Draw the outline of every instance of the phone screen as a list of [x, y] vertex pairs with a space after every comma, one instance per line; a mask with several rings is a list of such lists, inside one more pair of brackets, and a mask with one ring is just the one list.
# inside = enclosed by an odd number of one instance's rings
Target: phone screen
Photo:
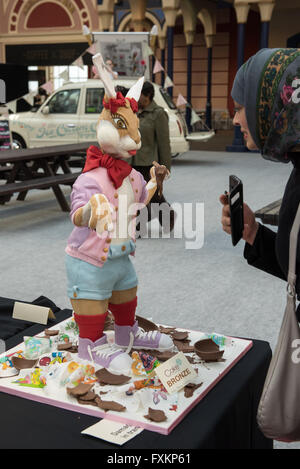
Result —
[[237, 176], [231, 175], [229, 177], [229, 191], [228, 198], [230, 210], [231, 226], [231, 232], [232, 242], [233, 246], [237, 245], [242, 237], [244, 226], [243, 201], [243, 185], [241, 180]]

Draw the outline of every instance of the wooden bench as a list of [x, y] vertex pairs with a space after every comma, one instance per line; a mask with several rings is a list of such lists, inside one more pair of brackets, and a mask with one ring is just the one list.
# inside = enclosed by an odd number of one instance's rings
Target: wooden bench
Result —
[[280, 199], [260, 209], [255, 212], [255, 216], [256, 218], [260, 218], [264, 224], [275, 225], [273, 226], [278, 226], [279, 215], [282, 199]]
[[63, 211], [70, 211], [69, 205], [64, 197], [61, 196], [59, 185], [72, 185], [76, 179], [81, 173], [60, 174], [48, 177], [37, 178], [26, 180], [19, 182], [5, 184], [0, 186], [0, 203], [2, 204], [10, 200], [11, 196], [15, 193], [20, 193], [16, 200], [25, 200], [28, 191], [34, 189], [47, 189], [52, 188], [61, 207]]
[[87, 143], [56, 146], [40, 148], [11, 150], [7, 150], [0, 153], [0, 167], [5, 167], [2, 165], [10, 164], [9, 170], [3, 171], [5, 183], [0, 185], [0, 204], [4, 204], [10, 200], [13, 194], [18, 193], [17, 200], [24, 200], [29, 190], [36, 189], [47, 189], [51, 187], [60, 206], [63, 211], [69, 211], [70, 207], [63, 192], [59, 185], [72, 185], [81, 172], [72, 172], [68, 160], [79, 154], [83, 159], [83, 155], [91, 144], [96, 144], [95, 142]]

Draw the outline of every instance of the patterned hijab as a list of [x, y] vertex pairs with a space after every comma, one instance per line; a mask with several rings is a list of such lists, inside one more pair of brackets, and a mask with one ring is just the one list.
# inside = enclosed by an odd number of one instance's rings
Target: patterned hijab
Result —
[[234, 81], [231, 94], [234, 100], [241, 105], [245, 106], [247, 122], [251, 135], [264, 158], [274, 161], [286, 163], [290, 161], [289, 154], [295, 145], [300, 143], [300, 49], [291, 48], [287, 49], [280, 48], [272, 49], [265, 48], [260, 50], [239, 68]]

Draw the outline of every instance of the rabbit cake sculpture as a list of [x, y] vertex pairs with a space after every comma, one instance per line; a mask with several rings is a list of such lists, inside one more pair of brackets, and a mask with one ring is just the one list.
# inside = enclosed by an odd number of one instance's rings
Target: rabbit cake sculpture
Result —
[[[119, 92], [115, 92], [113, 82], [106, 70], [100, 53], [92, 58], [105, 88], [103, 107], [97, 126], [97, 138], [100, 148], [93, 146], [88, 148], [85, 167], [73, 186], [71, 197], [71, 219], [75, 226], [68, 240], [66, 262], [68, 282], [68, 294], [74, 310], [74, 317], [79, 329], [78, 355], [80, 359], [93, 361], [96, 365], [120, 372], [131, 369], [132, 360], [129, 354], [131, 348], [144, 349], [169, 350], [173, 348], [173, 343], [170, 337], [157, 331], [146, 332], [138, 326], [135, 316], [137, 301], [137, 276], [129, 255], [134, 255], [135, 245], [136, 211], [149, 202], [157, 187], [155, 172], [163, 168], [156, 163], [151, 169], [151, 179], [147, 185], [142, 175], [131, 167], [127, 161], [141, 146], [141, 139], [138, 127], [139, 121], [137, 115], [138, 103], [144, 79], [140, 78], [130, 89], [125, 97]], [[109, 310], [115, 319], [114, 342], [108, 341], [104, 329], [105, 320]]]

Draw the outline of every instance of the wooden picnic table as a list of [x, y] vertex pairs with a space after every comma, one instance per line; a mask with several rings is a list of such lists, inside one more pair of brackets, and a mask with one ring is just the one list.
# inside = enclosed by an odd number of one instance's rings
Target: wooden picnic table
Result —
[[276, 201], [271, 203], [266, 206], [263, 207], [255, 212], [255, 216], [256, 218], [260, 218], [264, 224], [275, 225], [273, 226], [278, 226], [279, 214], [280, 209], [282, 201], [282, 199], [280, 199]]
[[28, 149], [7, 150], [0, 152], [0, 176], [5, 182], [0, 185], [0, 205], [10, 200], [14, 193], [19, 193], [17, 200], [25, 200], [28, 191], [34, 189], [43, 189], [52, 188], [56, 198], [60, 206], [63, 211], [69, 211], [70, 207], [62, 190], [60, 185], [72, 185], [81, 172], [72, 172], [71, 157], [78, 155], [84, 155], [88, 147], [92, 144], [97, 145], [97, 142], [86, 142], [79, 144], [54, 146]]

